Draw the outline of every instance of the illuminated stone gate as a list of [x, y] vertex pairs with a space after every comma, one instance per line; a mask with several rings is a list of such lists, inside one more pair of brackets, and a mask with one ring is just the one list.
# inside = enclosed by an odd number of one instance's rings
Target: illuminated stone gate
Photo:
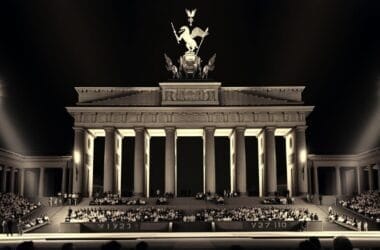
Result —
[[79, 98], [76, 107], [66, 107], [75, 120], [75, 135], [73, 159], [72, 190], [87, 196], [92, 196], [93, 178], [94, 138], [105, 137], [103, 188], [105, 192], [121, 193], [121, 185], [122, 137], [127, 136], [135, 136], [134, 157], [134, 194], [149, 197], [150, 184], [149, 175], [150, 166], [149, 157], [149, 146], [150, 138], [156, 136], [165, 137], [165, 192], [177, 194], [177, 178], [176, 139], [183, 136], [202, 136], [204, 148], [203, 173], [203, 192], [215, 192], [216, 175], [214, 137], [219, 136], [228, 136], [230, 143], [230, 190], [247, 194], [246, 175], [246, 159], [245, 136], [255, 136], [258, 140], [259, 195], [263, 196], [276, 193], [277, 187], [275, 136], [285, 137], [286, 147], [287, 188], [291, 195], [304, 194], [308, 192], [307, 154], [305, 133], [306, 127], [306, 118], [314, 107], [304, 105], [302, 99], [303, 86], [270, 87], [223, 87], [217, 82], [165, 82], [156, 87], [76, 87]]

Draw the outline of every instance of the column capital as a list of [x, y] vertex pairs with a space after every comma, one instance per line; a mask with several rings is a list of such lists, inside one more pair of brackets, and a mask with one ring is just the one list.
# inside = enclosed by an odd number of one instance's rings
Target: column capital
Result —
[[174, 131], [176, 130], [176, 127], [170, 126], [166, 127], [164, 127], [165, 132], [166, 131], [171, 131], [169, 132]]
[[276, 127], [272, 126], [268, 126], [264, 127], [264, 130], [269, 132], [274, 131], [275, 131]]
[[135, 132], [144, 132], [145, 131], [145, 127], [134, 127]]
[[113, 132], [117, 129], [115, 127], [109, 126], [110, 127], [106, 127], [102, 128], [106, 131], [104, 132]]
[[306, 125], [300, 125], [295, 127], [295, 131], [298, 131], [300, 132], [307, 131], [305, 130], [309, 127]]
[[206, 126], [208, 127], [204, 127], [204, 130], [210, 132], [211, 132], [215, 131], [215, 127], [211, 126]]
[[85, 130], [86, 129], [82, 127], [78, 127], [74, 126], [75, 127], [72, 127], [75, 132], [78, 132], [76, 131], [80, 132], [84, 132]]
[[240, 126], [239, 127], [235, 127], [235, 131], [240, 132], [245, 132], [246, 127]]

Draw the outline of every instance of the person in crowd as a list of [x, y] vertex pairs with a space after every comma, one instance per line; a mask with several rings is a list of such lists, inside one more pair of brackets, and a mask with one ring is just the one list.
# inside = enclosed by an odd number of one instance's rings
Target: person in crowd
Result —
[[368, 231], [368, 222], [366, 221], [364, 221], [363, 226], [363, 231]]
[[7, 221], [4, 219], [3, 218], [2, 225], [2, 231], [5, 235], [7, 232]]
[[14, 225], [13, 220], [13, 218], [9, 218], [11, 219], [8, 219], [7, 224], [7, 237], [10, 233], [11, 236], [13, 236], [13, 223]]
[[352, 250], [353, 248], [351, 241], [348, 238], [340, 236], [341, 237], [336, 237], [333, 242], [333, 249], [336, 250]]
[[23, 229], [24, 225], [22, 219], [21, 221], [21, 217], [18, 222], [17, 227], [18, 233], [20, 236], [23, 235]]

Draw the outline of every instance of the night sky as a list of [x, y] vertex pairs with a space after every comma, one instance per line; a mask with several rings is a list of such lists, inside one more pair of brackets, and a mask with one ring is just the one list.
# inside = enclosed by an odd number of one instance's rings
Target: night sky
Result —
[[310, 153], [324, 154], [354, 153], [380, 146], [380, 10], [380, 1], [163, 1], [111, 1], [57, 0], [35, 1], [1, 0], [0, 5], [0, 79], [3, 92], [0, 96], [0, 147], [30, 155], [58, 155], [71, 154], [73, 142], [72, 119], [64, 107], [74, 105], [77, 99], [74, 86], [158, 86], [158, 82], [167, 80], [170, 76], [164, 66], [163, 52], [175, 59], [184, 51], [184, 45], [178, 46], [172, 33], [170, 21], [178, 28], [188, 22], [184, 8], [198, 8], [194, 23], [202, 28], [209, 27], [210, 33], [202, 45], [200, 56], [207, 60], [213, 53], [217, 53], [216, 69], [211, 75], [214, 80], [222, 82], [224, 86], [306, 85], [304, 96], [306, 104], [317, 106], [308, 119], [309, 128], [307, 132], [308, 148]]

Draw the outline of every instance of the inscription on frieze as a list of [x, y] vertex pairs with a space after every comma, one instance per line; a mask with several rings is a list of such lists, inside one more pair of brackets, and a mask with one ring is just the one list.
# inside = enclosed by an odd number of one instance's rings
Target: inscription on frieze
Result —
[[160, 83], [161, 91], [162, 105], [219, 105], [219, 93], [220, 83]]

